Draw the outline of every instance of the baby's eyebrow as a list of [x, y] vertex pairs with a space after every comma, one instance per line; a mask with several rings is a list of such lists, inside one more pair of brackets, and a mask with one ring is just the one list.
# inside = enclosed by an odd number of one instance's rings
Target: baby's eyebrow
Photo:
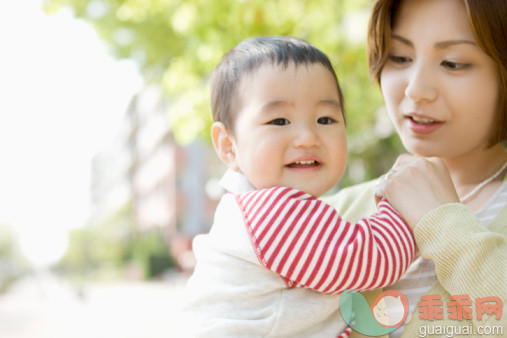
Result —
[[289, 107], [287, 106], [293, 107], [295, 106], [294, 103], [288, 101], [276, 100], [272, 100], [274, 101], [269, 101], [262, 105], [262, 110], [265, 111], [270, 111], [275, 109], [278, 108]]
[[[262, 109], [264, 111], [271, 111], [277, 108], [291, 107], [295, 107], [295, 104], [289, 101], [275, 100], [263, 104]], [[324, 99], [319, 101], [317, 104], [320, 105], [327, 105], [337, 109], [337, 110], [341, 110], [341, 106], [339, 102], [337, 100], [331, 99]]]
[[332, 106], [334, 108], [341, 111], [341, 107], [340, 103], [336, 100], [332, 99], [327, 99], [319, 101], [319, 104]]

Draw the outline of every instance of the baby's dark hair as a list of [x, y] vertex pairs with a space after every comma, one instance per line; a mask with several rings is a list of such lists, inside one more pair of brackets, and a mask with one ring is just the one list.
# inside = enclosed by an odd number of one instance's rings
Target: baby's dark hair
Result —
[[297, 38], [285, 36], [271, 36], [269, 37], [257, 37], [246, 39], [228, 52], [214, 70], [211, 81], [211, 105], [214, 122], [223, 122], [227, 129], [233, 132], [236, 112], [240, 104], [240, 96], [237, 91], [242, 78], [246, 75], [266, 64], [279, 65], [285, 68], [291, 63], [296, 66], [319, 63], [329, 70], [336, 82], [340, 106], [344, 118], [345, 112], [343, 102], [343, 97], [336, 74], [328, 57], [321, 51], [310, 43]]

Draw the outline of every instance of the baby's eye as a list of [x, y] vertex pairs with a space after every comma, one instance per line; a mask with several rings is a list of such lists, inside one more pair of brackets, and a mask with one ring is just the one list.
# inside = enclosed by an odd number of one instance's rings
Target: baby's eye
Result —
[[469, 68], [472, 66], [469, 64], [465, 63], [461, 63], [444, 60], [444, 61], [441, 62], [441, 65], [445, 68], [452, 71], [464, 70]]
[[320, 124], [324, 124], [324, 125], [336, 123], [336, 120], [330, 117], [321, 117], [316, 121]]
[[267, 123], [275, 125], [280, 126], [291, 124], [289, 123], [291, 122], [284, 118], [277, 118], [269, 122]]
[[409, 57], [402, 56], [396, 55], [390, 55], [389, 58], [391, 61], [397, 64], [404, 64], [410, 61], [411, 61]]

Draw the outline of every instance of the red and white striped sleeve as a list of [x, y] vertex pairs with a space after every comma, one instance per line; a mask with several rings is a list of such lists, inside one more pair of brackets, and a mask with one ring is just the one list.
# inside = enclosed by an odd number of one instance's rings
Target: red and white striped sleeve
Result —
[[242, 212], [247, 231], [259, 261], [265, 267], [280, 275], [288, 287], [298, 286], [310, 288], [325, 293], [340, 293], [347, 289], [360, 291], [388, 286], [397, 281], [405, 272], [415, 257], [415, 243], [413, 235], [407, 224], [386, 200], [379, 202], [379, 212], [369, 217], [360, 219], [355, 225], [343, 220], [333, 207], [310, 195], [295, 189], [283, 187], [267, 189], [254, 191], [236, 196], [236, 200]]

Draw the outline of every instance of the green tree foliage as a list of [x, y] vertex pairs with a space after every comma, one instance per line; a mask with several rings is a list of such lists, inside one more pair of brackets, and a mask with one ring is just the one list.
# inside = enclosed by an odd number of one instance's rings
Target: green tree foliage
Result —
[[175, 136], [179, 142], [185, 143], [200, 137], [208, 139], [211, 122], [209, 103], [209, 75], [224, 53], [245, 38], [260, 35], [292, 35], [309, 41], [329, 55], [335, 66], [345, 95], [348, 127], [353, 167], [364, 171], [364, 175], [347, 175], [344, 182], [366, 179], [381, 173], [392, 163], [392, 158], [400, 149], [399, 141], [390, 135], [383, 135], [380, 141], [375, 135], [375, 112], [381, 104], [380, 92], [369, 79], [367, 73], [364, 38], [357, 41], [353, 34], [364, 36], [366, 32], [365, 25], [354, 27], [354, 22], [367, 16], [371, 1], [365, 0], [147, 0], [46, 0], [46, 11], [52, 13], [64, 7], [70, 7], [77, 17], [92, 23], [101, 37], [110, 43], [113, 51], [119, 58], [131, 58], [137, 60], [147, 81], [161, 84], [169, 100], [168, 117], [173, 123]]
[[0, 224], [0, 294], [5, 291], [12, 283], [25, 274], [30, 271], [31, 268], [27, 260], [21, 252], [17, 238], [17, 237], [12, 227], [6, 224]]
[[75, 229], [70, 233], [68, 250], [57, 266], [74, 278], [106, 278], [115, 277], [129, 264], [134, 263], [144, 269], [144, 278], [151, 278], [174, 266], [174, 262], [164, 241], [163, 235], [159, 229], [152, 229], [152, 231], [140, 232], [135, 231], [131, 215], [132, 207], [129, 202], [108, 218], [91, 222], [90, 226], [80, 229]]
[[144, 277], [148, 279], [156, 276], [168, 269], [175, 267], [175, 263], [166, 243], [164, 241], [163, 235], [159, 229], [152, 229], [151, 231], [145, 232], [136, 236], [130, 241], [130, 245], [126, 248], [125, 255], [125, 259], [128, 261], [135, 261], [144, 267]]
[[112, 271], [121, 269], [125, 262], [126, 253], [129, 249], [130, 239], [132, 235], [131, 229], [130, 204], [127, 204], [113, 215], [106, 219], [98, 221], [92, 221], [88, 227], [72, 230], [69, 236], [69, 243], [67, 251], [58, 264], [58, 267], [63, 269], [72, 275], [82, 276], [90, 276], [101, 270], [108, 270]]

